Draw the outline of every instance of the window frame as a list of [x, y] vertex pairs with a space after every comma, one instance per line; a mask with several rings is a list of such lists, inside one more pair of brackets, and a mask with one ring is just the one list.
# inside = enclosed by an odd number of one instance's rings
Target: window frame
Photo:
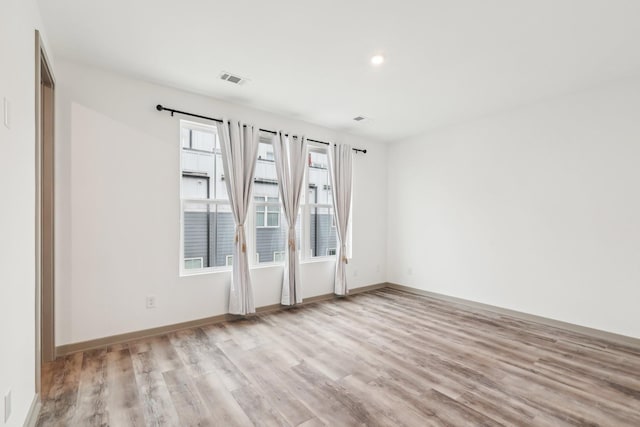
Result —
[[[335, 259], [337, 255], [327, 255], [326, 250], [324, 255], [312, 255], [312, 248], [310, 247], [311, 239], [311, 210], [314, 208], [325, 208], [334, 213], [333, 199], [327, 203], [310, 203], [308, 199], [309, 181], [309, 171], [313, 166], [309, 160], [309, 156], [313, 152], [325, 154], [328, 162], [329, 150], [329, 146], [325, 146], [324, 144], [320, 144], [309, 142], [307, 146], [305, 172], [303, 187], [304, 191], [301, 205], [300, 218], [302, 222], [301, 226], [300, 247], [305, 249], [298, 252], [301, 262], [305, 263], [312, 262], [320, 262]], [[336, 233], [335, 222], [335, 215], [333, 215], [331, 231]], [[329, 174], [328, 177], [329, 181], [326, 185], [331, 186]]]
[[[180, 276], [185, 276], [221, 272], [227, 272], [232, 270], [232, 264], [228, 264], [230, 255], [225, 255], [225, 265], [190, 269], [185, 269], [185, 261], [204, 257], [184, 257], [185, 224], [184, 220], [185, 204], [190, 203], [201, 204], [213, 211], [218, 212], [221, 205], [230, 209], [230, 201], [222, 199], [211, 199], [212, 193], [216, 193], [216, 172], [215, 165], [219, 144], [216, 126], [188, 120], [180, 120], [179, 128], [180, 135], [178, 147], [179, 155], [178, 175], [180, 215], [179, 270]], [[336, 255], [327, 255], [330, 249], [336, 250], [336, 248], [326, 248], [324, 255], [311, 256], [311, 208], [326, 208], [333, 213], [334, 208], [332, 199], [327, 203], [309, 203], [308, 197], [310, 165], [308, 161], [310, 153], [317, 152], [329, 156], [329, 147], [309, 141], [305, 155], [305, 166], [303, 186], [303, 194], [299, 212], [299, 247], [297, 254], [301, 263], [321, 262], [335, 259]], [[256, 225], [257, 220], [256, 203], [255, 197], [252, 193], [249, 209], [254, 214], [248, 215], [247, 227], [254, 231], [247, 234], [247, 245], [255, 256], [249, 258], [250, 268], [257, 268], [284, 265], [286, 245], [284, 251], [274, 251], [274, 261], [277, 254], [281, 254], [282, 260], [260, 263], [256, 242], [256, 229], [261, 228], [282, 228], [282, 200], [278, 191], [278, 202], [266, 202], [268, 196], [256, 196], [265, 198], [265, 202], [258, 203], [265, 207], [264, 218], [264, 224], [260, 226]], [[183, 176], [203, 178], [192, 171], [182, 171], [184, 151], [192, 151], [196, 153], [211, 153], [214, 164], [214, 177], [208, 177], [208, 198], [184, 198], [182, 184]], [[191, 148], [192, 142], [190, 137], [189, 147], [183, 147], [182, 130], [184, 126], [195, 129], [215, 132], [216, 143], [212, 152]], [[278, 226], [268, 226], [268, 207], [278, 207]], [[260, 143], [272, 144], [272, 136], [264, 134], [260, 136]], [[276, 162], [269, 155], [255, 161]], [[330, 231], [336, 232], [335, 213], [333, 216]], [[224, 182], [224, 171], [220, 171], [221, 179]]]
[[[220, 206], [225, 206], [231, 209], [230, 200], [210, 198], [215, 195], [216, 189], [216, 164], [218, 152], [215, 147], [219, 145], [217, 130], [216, 126], [188, 120], [180, 120], [179, 125], [179, 142], [178, 146], [179, 154], [178, 175], [180, 216], [179, 263], [179, 276], [186, 276], [218, 272], [230, 271], [233, 266], [226, 265], [226, 256], [225, 259], [225, 265], [219, 266], [214, 266], [190, 269], [185, 268], [185, 259], [195, 258], [193, 257], [184, 257], [185, 245], [185, 220], [184, 216], [186, 204], [200, 204], [204, 207], [208, 208], [208, 212], [215, 211], [217, 214]], [[186, 151], [203, 154], [203, 153], [210, 154], [214, 165], [214, 177], [206, 177], [208, 182], [207, 188], [208, 198], [188, 198], [183, 196], [183, 188], [182, 183], [183, 177], [192, 177], [205, 178], [205, 176], [200, 175], [196, 172], [188, 170], [183, 170], [183, 156]], [[189, 147], [183, 147], [182, 132], [184, 127], [188, 127], [190, 131], [195, 130], [205, 131], [214, 133], [215, 141], [213, 151], [209, 151], [192, 148], [192, 136], [190, 135]], [[220, 173], [222, 182], [224, 180], [224, 169]], [[204, 265], [204, 256], [203, 261], [202, 265]]]
[[[248, 246], [251, 252], [256, 255], [250, 257], [250, 268], [260, 268], [284, 265], [284, 261], [274, 261], [260, 262], [257, 241], [257, 234], [258, 229], [276, 229], [284, 226], [282, 221], [283, 215], [282, 201], [279, 188], [279, 182], [276, 177], [274, 180], [254, 176], [254, 185], [249, 208], [249, 213], [246, 227], [253, 231], [247, 234]], [[278, 202], [267, 202], [268, 198], [274, 196], [255, 196], [255, 183], [271, 184], [275, 184], [278, 189], [277, 198]], [[278, 207], [278, 226], [268, 226], [268, 207]], [[260, 143], [269, 145], [273, 145], [273, 135], [262, 131], [259, 138]], [[265, 207], [263, 225], [257, 225], [257, 214], [256, 207], [259, 205]], [[275, 158], [266, 157], [258, 157], [257, 162], [265, 162], [275, 164]], [[258, 202], [254, 199], [258, 197], [265, 197], [265, 202]], [[286, 249], [286, 241], [285, 243], [285, 251]]]

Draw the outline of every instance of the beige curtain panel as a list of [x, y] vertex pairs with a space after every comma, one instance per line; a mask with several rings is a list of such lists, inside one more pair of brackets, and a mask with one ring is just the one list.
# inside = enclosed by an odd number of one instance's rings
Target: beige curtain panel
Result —
[[329, 169], [334, 207], [334, 211], [336, 227], [339, 243], [336, 254], [336, 262], [334, 292], [338, 295], [347, 295], [349, 290], [347, 282], [347, 274], [346, 267], [351, 256], [351, 217], [352, 205], [353, 157], [352, 146], [345, 144], [337, 144], [329, 147]]
[[288, 137], [280, 131], [273, 139], [275, 163], [284, 214], [288, 225], [287, 242], [287, 249], [285, 253], [285, 260], [281, 299], [281, 305], [294, 305], [302, 302], [302, 293], [300, 279], [298, 249], [296, 245], [296, 223], [302, 196], [302, 188], [304, 179], [307, 142], [305, 137]]
[[245, 315], [255, 312], [255, 307], [249, 267], [245, 226], [251, 198], [259, 143], [259, 132], [258, 128], [235, 121], [229, 121], [225, 119], [218, 127], [226, 186], [235, 223], [235, 242], [233, 256], [232, 276], [229, 299], [229, 312], [233, 314]]

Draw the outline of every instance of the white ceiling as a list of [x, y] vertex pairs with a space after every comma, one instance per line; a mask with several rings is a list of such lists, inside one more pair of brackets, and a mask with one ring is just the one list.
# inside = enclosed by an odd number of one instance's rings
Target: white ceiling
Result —
[[[381, 140], [392, 141], [431, 129], [640, 72], [640, 0], [340, 0], [251, 0], [104, 0], [39, 0], [46, 32], [55, 56], [103, 67], [173, 86]], [[223, 69], [252, 80], [242, 87], [217, 78]], [[388, 60], [378, 69], [370, 65], [369, 58], [380, 51]], [[352, 118], [361, 114], [368, 119], [357, 123]]]

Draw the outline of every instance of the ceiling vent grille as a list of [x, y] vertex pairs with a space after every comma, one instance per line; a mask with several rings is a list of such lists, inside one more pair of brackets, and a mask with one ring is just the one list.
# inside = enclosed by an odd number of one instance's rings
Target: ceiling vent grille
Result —
[[249, 81], [248, 80], [248, 79], [226, 72], [222, 72], [220, 76], [220, 80], [221, 79], [234, 84], [242, 85]]
[[366, 117], [358, 116], [353, 118], [354, 121], [358, 121], [358, 122], [366, 119], [364, 118]]

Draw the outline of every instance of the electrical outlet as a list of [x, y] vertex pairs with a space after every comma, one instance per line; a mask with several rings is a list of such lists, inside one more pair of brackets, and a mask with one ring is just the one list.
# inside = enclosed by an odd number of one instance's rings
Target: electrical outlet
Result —
[[11, 391], [10, 391], [5, 395], [4, 400], [4, 422], [6, 423], [9, 419], [11, 415], [11, 409], [12, 411], [11, 404]]
[[151, 295], [146, 297], [146, 308], [148, 309], [152, 309], [156, 308], [156, 297]]

